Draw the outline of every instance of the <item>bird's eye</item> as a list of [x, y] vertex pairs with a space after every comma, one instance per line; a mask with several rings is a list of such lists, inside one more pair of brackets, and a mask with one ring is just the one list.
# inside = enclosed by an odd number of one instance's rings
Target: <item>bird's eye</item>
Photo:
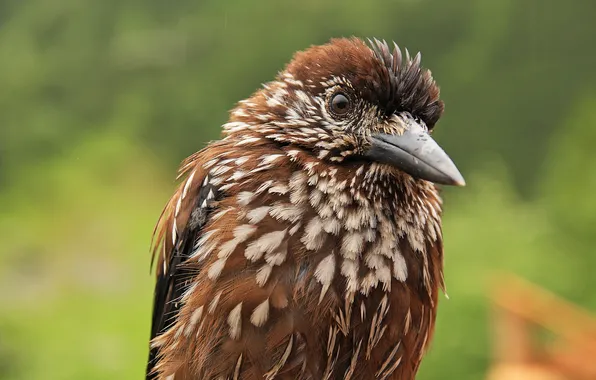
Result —
[[330, 104], [331, 111], [335, 114], [340, 115], [345, 115], [349, 111], [350, 107], [350, 101], [347, 96], [341, 93], [336, 93], [332, 98]]

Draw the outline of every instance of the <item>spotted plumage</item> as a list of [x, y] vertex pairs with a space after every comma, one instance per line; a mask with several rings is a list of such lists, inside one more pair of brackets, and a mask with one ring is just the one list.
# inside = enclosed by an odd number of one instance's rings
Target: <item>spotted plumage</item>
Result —
[[[159, 379], [413, 379], [432, 336], [439, 288], [444, 287], [440, 197], [433, 182], [460, 184], [464, 181], [445, 154], [419, 144], [435, 144], [428, 136], [444, 109], [430, 72], [420, 68], [420, 56], [402, 58], [401, 50], [375, 40], [369, 46], [357, 39], [339, 39], [297, 54], [276, 80], [238, 104], [224, 128], [224, 137], [188, 158], [180, 169], [181, 184], [166, 206], [156, 229], [155, 254], [158, 259], [151, 346], [147, 377]], [[411, 155], [391, 161], [392, 152]]]

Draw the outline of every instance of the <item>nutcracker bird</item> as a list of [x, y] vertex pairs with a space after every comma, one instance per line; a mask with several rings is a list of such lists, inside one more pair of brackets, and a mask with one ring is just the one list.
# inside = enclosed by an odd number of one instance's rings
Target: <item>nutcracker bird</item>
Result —
[[267, 84], [231, 111], [229, 122], [223, 126], [224, 137], [186, 159], [180, 169], [181, 184], [163, 211], [155, 231], [154, 254], [158, 261], [147, 379], [190, 379], [413, 379], [433, 334], [439, 290], [444, 288], [441, 214], [442, 203], [435, 184], [461, 185], [465, 183], [454, 163], [429, 135], [445, 108], [430, 72], [420, 67], [420, 53], [413, 58], [384, 42], [342, 38], [299, 52], [274, 81]]

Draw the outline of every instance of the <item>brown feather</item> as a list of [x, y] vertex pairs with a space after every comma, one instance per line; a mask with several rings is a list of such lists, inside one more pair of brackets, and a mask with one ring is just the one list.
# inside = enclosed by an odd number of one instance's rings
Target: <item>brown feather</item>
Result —
[[402, 60], [399, 48], [391, 52], [385, 43], [376, 42], [374, 51], [357, 39], [342, 39], [297, 54], [279, 78], [237, 106], [224, 128], [225, 138], [190, 156], [181, 165], [179, 176], [181, 183], [161, 214], [154, 236], [153, 254], [157, 257], [157, 282], [148, 378], [185, 380], [190, 379], [413, 379], [433, 334], [439, 288], [443, 288], [443, 248], [440, 228], [441, 202], [435, 186], [387, 166], [361, 159], [362, 137], [328, 125], [317, 107], [331, 86], [349, 86], [363, 100], [360, 118], [380, 128], [394, 128], [386, 121], [386, 114], [404, 110], [424, 119], [431, 129], [442, 111], [437, 88], [429, 73], [420, 68], [419, 58]]

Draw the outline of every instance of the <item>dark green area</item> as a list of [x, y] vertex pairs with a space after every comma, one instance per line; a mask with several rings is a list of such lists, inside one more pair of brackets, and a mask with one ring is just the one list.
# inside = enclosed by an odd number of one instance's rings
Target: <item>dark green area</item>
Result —
[[171, 190], [176, 163], [217, 136], [230, 108], [280, 71], [293, 52], [338, 36], [376, 37], [394, 41], [412, 51], [423, 51], [423, 64], [432, 70], [441, 87], [447, 110], [437, 128], [436, 137], [462, 169], [469, 187], [445, 190], [446, 275], [450, 300], [442, 300], [434, 346], [423, 367], [420, 379], [481, 379], [490, 361], [490, 331], [487, 298], [491, 276], [497, 269], [516, 272], [592, 310], [596, 309], [596, 254], [596, 169], [596, 52], [594, 48], [596, 1], [512, 0], [291, 1], [35, 0], [0, 0], [0, 267], [0, 379], [70, 379], [141, 378], [145, 360], [151, 298], [148, 246], [152, 227]]

